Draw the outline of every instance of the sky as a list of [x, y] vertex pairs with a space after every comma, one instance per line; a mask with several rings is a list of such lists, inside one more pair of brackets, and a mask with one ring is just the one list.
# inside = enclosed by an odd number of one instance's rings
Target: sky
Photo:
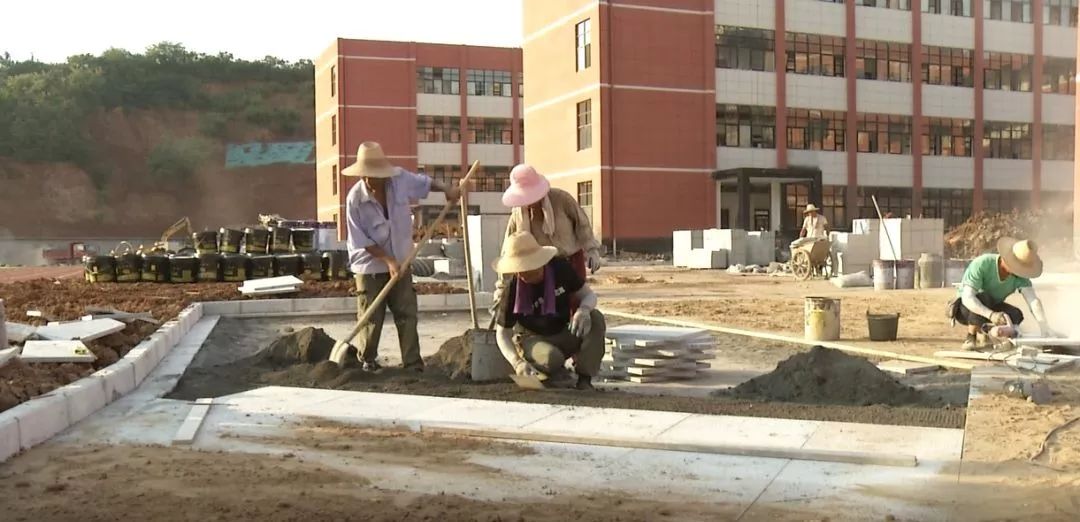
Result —
[[187, 0], [183, 2], [157, 2], [150, 0], [5, 0], [0, 11], [0, 54], [6, 52], [19, 61], [33, 57], [44, 62], [59, 62], [74, 54], [97, 54], [113, 46], [137, 52], [156, 42], [167, 41], [180, 43], [191, 50], [212, 54], [225, 50], [240, 58], [256, 59], [271, 55], [291, 61], [304, 58], [313, 59], [337, 37], [347, 38], [502, 46], [521, 46], [521, 0]]

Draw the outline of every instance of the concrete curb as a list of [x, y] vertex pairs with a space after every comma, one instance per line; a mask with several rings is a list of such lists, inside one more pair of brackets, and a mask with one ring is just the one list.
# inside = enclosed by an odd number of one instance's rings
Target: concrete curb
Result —
[[[248, 301], [218, 301], [199, 303], [203, 308], [202, 315], [219, 315], [225, 317], [263, 317], [309, 315], [356, 314], [356, 297], [329, 298], [267, 299]], [[417, 296], [419, 312], [448, 312], [469, 310], [469, 294], [427, 294]], [[493, 301], [492, 293], [479, 291], [476, 295], [477, 309], [486, 310]]]

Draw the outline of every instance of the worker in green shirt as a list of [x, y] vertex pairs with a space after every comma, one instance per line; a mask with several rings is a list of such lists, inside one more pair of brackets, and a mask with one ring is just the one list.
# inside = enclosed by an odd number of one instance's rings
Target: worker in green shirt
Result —
[[978, 334], [987, 325], [1019, 325], [1024, 321], [1024, 315], [1020, 309], [1005, 302], [1009, 295], [1018, 292], [1023, 296], [1044, 337], [1059, 337], [1049, 327], [1043, 307], [1032, 286], [1031, 280], [1040, 276], [1043, 270], [1043, 263], [1039, 256], [1036, 243], [1032, 241], [1003, 238], [998, 241], [997, 253], [988, 253], [974, 259], [965, 271], [959, 290], [959, 297], [952, 303], [951, 316], [954, 321], [968, 326], [968, 333], [963, 345], [964, 350], [975, 350], [987, 347], [979, 343]]

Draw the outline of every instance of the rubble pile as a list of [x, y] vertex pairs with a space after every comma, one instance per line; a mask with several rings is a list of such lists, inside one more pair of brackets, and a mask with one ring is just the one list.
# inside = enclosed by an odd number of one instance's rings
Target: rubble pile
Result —
[[998, 213], [982, 212], [975, 215], [963, 223], [948, 231], [945, 236], [945, 248], [947, 257], [969, 259], [995, 250], [998, 239], [1006, 236], [1037, 241], [1044, 256], [1062, 255], [1067, 257], [1072, 251], [1072, 217], [1060, 211], [1032, 211], [1028, 212]]

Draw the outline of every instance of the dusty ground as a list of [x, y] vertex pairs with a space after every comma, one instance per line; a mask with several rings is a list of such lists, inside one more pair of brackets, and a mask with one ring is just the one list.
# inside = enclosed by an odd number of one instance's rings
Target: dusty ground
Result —
[[58, 267], [0, 267], [0, 284], [43, 278], [51, 278], [64, 279], [78, 277], [82, 275], [83, 271], [82, 267], [72, 266], [60, 266]]

